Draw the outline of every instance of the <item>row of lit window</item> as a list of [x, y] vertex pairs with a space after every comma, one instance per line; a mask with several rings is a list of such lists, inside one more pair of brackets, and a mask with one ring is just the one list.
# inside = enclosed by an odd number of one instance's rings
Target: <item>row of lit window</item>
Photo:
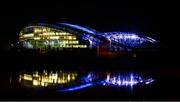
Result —
[[[56, 44], [60, 45], [71, 44], [79, 44], [79, 41], [76, 40], [72, 41], [65, 40], [56, 42], [52, 41], [45, 42], [43, 43], [47, 45], [50, 44]], [[24, 44], [31, 43], [29, 42], [28, 42], [24, 41]], [[36, 37], [36, 39], [37, 39], [37, 38]], [[37, 45], [37, 42], [36, 43]], [[40, 43], [41, 43], [41, 42], [40, 41]]]
[[[48, 45], [49, 44], [56, 44], [61, 45], [74, 44], [79, 44], [79, 41], [77, 40], [69, 40], [71, 41], [65, 40], [61, 40], [63, 41], [57, 40], [59, 41], [44, 41], [46, 42], [43, 41], [44, 44]], [[33, 42], [30, 41], [23, 41], [24, 44], [29, 44], [34, 42], [32, 41]], [[42, 42], [36, 42], [36, 44], [41, 43], [42, 43]]]
[[[87, 45], [57, 45], [59, 46], [52, 45], [51, 47], [66, 48], [87, 48]], [[25, 45], [25, 47], [32, 48], [34, 48], [26, 45]]]
[[35, 36], [31, 34], [27, 34], [19, 37], [21, 38], [19, 39], [29, 38], [33, 38], [34, 40], [47, 39], [62, 39], [75, 40], [77, 38], [74, 36], [52, 36], [44, 38], [40, 37], [36, 36], [38, 37], [33, 37]]
[[87, 45], [61, 45], [57, 46], [50, 46], [53, 47], [66, 48], [87, 48]]
[[52, 44], [62, 45], [73, 44], [79, 44], [79, 41], [75, 40], [77, 41], [71, 41], [63, 40], [65, 41], [53, 42], [45, 42], [43, 43], [47, 45]]
[[[56, 33], [54, 32], [46, 32], [48, 33], [45, 32], [41, 34], [37, 34], [40, 36], [46, 36], [59, 35], [57, 36], [62, 35], [60, 36], [64, 35], [62, 36], [72, 35], [70, 33], [62, 32], [61, 33], [57, 32]], [[25, 37], [33, 37], [34, 35], [34, 33], [30, 33], [28, 34], [23, 34], [25, 35], [20, 34], [20, 36]]]
[[32, 33], [28, 34], [26, 34], [19, 37], [25, 38], [28, 37], [34, 37], [34, 34]]
[[37, 27], [39, 28], [34, 28], [34, 32], [36, 33], [49, 31], [52, 30], [50, 28], [40, 27], [42, 28]]
[[78, 41], [66, 41], [68, 40], [59, 42], [59, 44], [78, 44], [80, 42]]
[[[70, 33], [59, 30], [53, 29], [54, 28], [42, 27], [33, 27], [34, 29], [34, 33], [28, 34], [24, 34], [21, 32], [20, 31], [20, 36], [23, 38], [29, 37], [33, 37], [35, 32], [35, 34], [38, 33], [43, 33], [41, 34], [37, 34], [40, 36], [45, 36], [58, 35], [58, 36], [61, 35], [73, 35], [71, 34]], [[27, 27], [26, 29], [28, 29]]]
[[37, 34], [40, 36], [45, 36], [58, 35], [72, 35], [70, 33], [64, 32], [44, 32], [41, 34]]
[[34, 29], [34, 33], [42, 33], [44, 34], [39, 34], [40, 36], [49, 35], [72, 35], [70, 33], [58, 30], [52, 28], [42, 27], [35, 27]]
[[36, 33], [41, 32], [45, 32], [49, 31], [56, 30], [56, 29], [46, 27], [40, 26], [33, 26], [35, 34]]
[[57, 47], [68, 48], [87, 48], [87, 45], [61, 45]]
[[71, 40], [75, 40], [77, 38], [74, 36], [50, 36], [49, 39], [64, 39]]

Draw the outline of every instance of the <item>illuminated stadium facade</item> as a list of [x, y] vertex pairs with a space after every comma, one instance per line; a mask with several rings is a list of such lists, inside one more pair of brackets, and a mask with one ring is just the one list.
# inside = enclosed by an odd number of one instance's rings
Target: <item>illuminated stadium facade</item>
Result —
[[60, 50], [67, 49], [94, 49], [99, 48], [102, 46], [106, 46], [109, 50], [114, 51], [131, 51], [135, 49], [145, 48], [149, 46], [154, 45], [157, 41], [149, 37], [135, 34], [134, 33], [116, 32], [99, 32], [93, 29], [72, 24], [64, 23], [51, 24], [41, 23], [37, 23], [35, 24], [31, 24], [26, 27], [20, 31], [18, 45], [26, 49], [41, 49], [45, 50], [56, 49]]

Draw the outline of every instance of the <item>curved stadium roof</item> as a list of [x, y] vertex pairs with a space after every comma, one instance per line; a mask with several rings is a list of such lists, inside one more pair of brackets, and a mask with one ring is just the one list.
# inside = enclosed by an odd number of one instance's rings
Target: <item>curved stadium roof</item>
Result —
[[135, 33], [121, 32], [99, 32], [94, 29], [87, 27], [77, 25], [66, 23], [49, 24], [45, 23], [37, 23], [35, 24], [31, 24], [24, 28], [24, 29], [33, 27], [37, 26], [44, 27], [52, 28], [57, 30], [61, 30], [67, 32], [77, 35], [82, 39], [88, 41], [89, 41], [90, 45], [87, 47], [92, 48], [94, 48], [98, 46], [106, 39], [111, 42], [111, 47], [116, 49], [120, 47], [131, 48], [141, 48], [149, 46], [147, 45], [152, 45], [158, 42], [154, 39], [150, 37], [136, 34]]

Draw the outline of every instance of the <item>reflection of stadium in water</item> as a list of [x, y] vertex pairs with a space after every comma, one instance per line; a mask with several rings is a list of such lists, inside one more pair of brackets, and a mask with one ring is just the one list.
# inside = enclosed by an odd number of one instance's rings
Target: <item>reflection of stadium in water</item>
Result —
[[19, 81], [25, 85], [28, 86], [44, 86], [42, 87], [56, 85], [60, 84], [64, 84], [69, 83], [75, 80], [77, 76], [77, 73], [73, 72], [69, 72], [57, 71], [56, 72], [44, 70], [43, 72], [37, 71], [35, 71], [29, 74], [27, 73], [21, 73], [19, 77]]
[[137, 84], [141, 84], [139, 83], [144, 84], [149, 84], [155, 80], [151, 78], [149, 78], [145, 79], [138, 75], [133, 75], [135, 74], [131, 73], [127, 75], [121, 75], [119, 74], [115, 75], [111, 75], [110, 73], [106, 75], [108, 76], [107, 77], [103, 83], [102, 81], [103, 85], [107, 85], [120, 86], [131, 86], [131, 87]]
[[[125, 73], [127, 74], [120, 73], [100, 72], [86, 72], [82, 73], [72, 72], [65, 71], [67, 72], [59, 71], [49, 71], [46, 70], [42, 71], [33, 71], [33, 72], [29, 74], [27, 73], [21, 73], [19, 77], [19, 82], [25, 86], [36, 87], [42, 87], [53, 86], [51, 87], [57, 88], [62, 92], [69, 91], [73, 91], [78, 90], [89, 87], [94, 86], [108, 86], [110, 87], [115, 86], [120, 87], [124, 86], [127, 87], [131, 87], [131, 88], [135, 85], [140, 85], [138, 84], [145, 85], [152, 83], [155, 80], [152, 78], [144, 78], [141, 76], [134, 73]], [[62, 86], [60, 87], [54, 87], [55, 86]]]
[[84, 76], [81, 78], [83, 82], [82, 84], [73, 86], [68, 88], [60, 89], [59, 92], [66, 92], [79, 90], [90, 87], [95, 86], [100, 86], [115, 87], [113, 86], [120, 87], [129, 87], [131, 88], [136, 85], [147, 85], [155, 81], [154, 80], [153, 78], [144, 78], [138, 75], [132, 73], [128, 74], [112, 73], [108, 72], [110, 73], [106, 73], [103, 75], [99, 73], [99, 75], [96, 73], [89, 73], [85, 76]]

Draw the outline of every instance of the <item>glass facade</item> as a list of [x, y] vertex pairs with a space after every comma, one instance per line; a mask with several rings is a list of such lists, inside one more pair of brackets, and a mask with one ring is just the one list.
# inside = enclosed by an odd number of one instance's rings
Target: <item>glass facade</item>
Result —
[[88, 44], [88, 43], [86, 44], [82, 43], [80, 37], [75, 34], [70, 33], [62, 30], [52, 28], [41, 26], [32, 26], [25, 28], [20, 32], [20, 36], [19, 39], [21, 42], [23, 46], [23, 47], [28, 48], [36, 49], [39, 48], [44, 49], [55, 48], [59, 49], [64, 48], [87, 48]]

